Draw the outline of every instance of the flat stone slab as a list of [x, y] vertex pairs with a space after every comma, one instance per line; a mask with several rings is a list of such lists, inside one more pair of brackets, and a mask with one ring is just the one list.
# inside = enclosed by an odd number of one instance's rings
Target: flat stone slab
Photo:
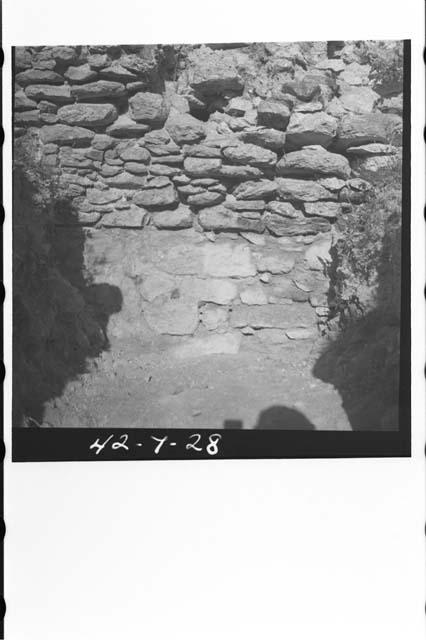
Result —
[[223, 334], [209, 335], [205, 337], [195, 337], [189, 340], [185, 343], [175, 348], [172, 352], [175, 357], [180, 358], [195, 358], [203, 356], [219, 355], [223, 354], [234, 355], [238, 353], [241, 341], [241, 334], [228, 332]]
[[237, 328], [241, 328], [246, 326], [250, 326], [255, 329], [268, 328], [286, 329], [305, 328], [310, 328], [316, 325], [316, 315], [314, 310], [309, 303], [295, 303], [287, 305], [279, 305], [271, 304], [247, 306], [249, 305], [241, 305], [234, 307], [231, 316], [231, 325]]
[[232, 245], [229, 243], [217, 243], [204, 246], [203, 272], [207, 275], [219, 277], [249, 277], [256, 275], [256, 268], [253, 261], [251, 252], [249, 246], [237, 245]]
[[150, 327], [158, 334], [181, 335], [188, 335], [193, 334], [199, 323], [199, 318], [198, 305], [192, 302], [184, 301], [177, 299], [168, 299], [164, 301], [160, 296], [151, 303], [144, 306], [144, 317]]

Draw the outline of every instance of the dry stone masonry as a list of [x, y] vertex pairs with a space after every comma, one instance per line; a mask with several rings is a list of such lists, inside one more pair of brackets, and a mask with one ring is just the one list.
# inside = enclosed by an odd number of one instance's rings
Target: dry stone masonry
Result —
[[139, 336], [141, 340], [163, 335], [178, 336], [174, 349], [177, 356], [238, 352], [243, 339], [284, 345], [290, 340], [316, 340], [318, 323], [327, 313], [329, 283], [325, 269], [334, 237], [334, 224], [344, 210], [362, 204], [371, 185], [357, 176], [360, 169], [376, 173], [394, 162], [401, 150], [402, 96], [384, 98], [374, 91], [369, 65], [360, 62], [353, 44], [348, 43], [329, 60], [326, 43], [201, 46], [99, 46], [18, 48], [15, 52], [15, 137], [31, 132], [40, 141], [40, 161], [55, 179], [64, 208], [58, 211], [56, 223], [72, 247], [77, 227], [85, 237], [85, 268], [94, 283], [108, 282], [119, 287], [123, 295], [122, 310], [110, 319], [111, 336]]

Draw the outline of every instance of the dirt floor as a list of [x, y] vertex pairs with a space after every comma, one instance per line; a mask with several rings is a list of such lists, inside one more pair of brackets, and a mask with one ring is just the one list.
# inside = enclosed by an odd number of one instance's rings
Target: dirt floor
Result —
[[334, 387], [315, 378], [312, 371], [319, 347], [307, 340], [288, 341], [285, 346], [261, 343], [256, 336], [244, 336], [239, 352], [234, 355], [207, 355], [196, 357], [179, 358], [173, 355], [174, 338], [162, 336], [157, 343], [142, 345], [135, 341], [117, 341], [97, 359], [88, 363], [87, 373], [68, 383], [62, 395], [46, 404], [43, 426], [109, 428], [161, 427], [166, 428], [220, 428], [254, 429], [280, 428], [312, 430], [351, 430], [339, 393]]

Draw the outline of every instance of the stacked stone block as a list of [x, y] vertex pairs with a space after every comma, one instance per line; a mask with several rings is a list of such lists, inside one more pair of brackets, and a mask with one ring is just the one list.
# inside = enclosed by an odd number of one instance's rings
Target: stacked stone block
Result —
[[[73, 216], [58, 214], [57, 223], [64, 228], [80, 225], [93, 247], [121, 246], [122, 255], [112, 250], [105, 257], [125, 293], [123, 311], [129, 332], [146, 329], [157, 334], [188, 336], [195, 352], [236, 352], [244, 335], [283, 344], [290, 339], [315, 339], [318, 321], [327, 316], [327, 267], [335, 222], [344, 210], [362, 204], [371, 186], [357, 175], [358, 170], [375, 173], [397, 161], [401, 143], [401, 102], [396, 98], [382, 100], [369, 83], [369, 65], [339, 58], [327, 59], [324, 47], [309, 65], [296, 45], [265, 45], [267, 64], [256, 67], [257, 58], [251, 47], [232, 49], [191, 48], [176, 79], [161, 78], [153, 47], [55, 47], [17, 48], [15, 56], [15, 135], [19, 137], [29, 130], [40, 139], [41, 161], [57, 179], [60, 198], [66, 202]], [[96, 260], [90, 266], [92, 277], [105, 281], [106, 276]], [[192, 351], [186, 342], [182, 352]], [[143, 317], [143, 326], [134, 319]]]

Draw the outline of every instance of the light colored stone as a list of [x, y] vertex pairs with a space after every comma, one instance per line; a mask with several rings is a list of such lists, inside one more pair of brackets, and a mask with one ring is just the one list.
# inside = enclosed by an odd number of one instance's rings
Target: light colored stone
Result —
[[155, 226], [159, 229], [180, 229], [192, 227], [192, 217], [190, 209], [184, 205], [180, 205], [178, 208], [172, 211], [163, 211], [154, 213], [152, 219]]
[[105, 126], [116, 120], [118, 114], [116, 108], [110, 104], [91, 104], [75, 103], [77, 104], [68, 105], [61, 107], [58, 111], [58, 116], [61, 123], [69, 125], [96, 127]]
[[241, 336], [237, 333], [225, 333], [223, 334], [214, 334], [201, 338], [194, 338], [190, 339], [183, 344], [175, 348], [173, 352], [175, 357], [184, 359], [215, 355], [236, 355], [240, 349]]
[[362, 115], [347, 115], [342, 118], [338, 126], [336, 144], [337, 148], [344, 151], [349, 147], [358, 146], [373, 143], [390, 143], [391, 141], [393, 132], [397, 124], [394, 119], [399, 117], [392, 114], [374, 113]]
[[276, 152], [281, 152], [284, 148], [286, 140], [286, 134], [282, 131], [273, 128], [255, 127], [244, 131], [240, 134], [240, 138], [243, 142], [257, 145]]
[[204, 124], [189, 114], [184, 114], [173, 111], [170, 114], [165, 124], [166, 129], [175, 143], [179, 145], [186, 144], [196, 143], [205, 137], [205, 129]]
[[87, 64], [77, 66], [69, 66], [64, 75], [69, 82], [73, 84], [82, 84], [90, 82], [97, 78], [97, 73]]
[[256, 233], [252, 232], [250, 232], [240, 231], [240, 236], [242, 237], [252, 244], [259, 246], [263, 246], [267, 243], [266, 242], [264, 235], [260, 235]]
[[198, 220], [202, 228], [206, 230], [218, 231], [251, 231], [260, 233], [265, 229], [259, 212], [252, 211], [244, 212], [238, 212], [230, 210], [223, 206], [219, 205], [212, 207], [204, 208], [198, 216]]
[[128, 209], [127, 209], [106, 214], [102, 219], [102, 226], [116, 228], [114, 227], [123, 228], [142, 228], [148, 216], [147, 212], [133, 205]]
[[150, 188], [142, 190], [135, 194], [133, 201], [139, 206], [156, 209], [167, 208], [175, 205], [178, 201], [178, 195], [172, 183], [170, 185], [160, 188]]
[[266, 205], [267, 210], [272, 213], [287, 218], [297, 218], [301, 216], [301, 212], [294, 207], [290, 202], [272, 201]]
[[145, 175], [135, 175], [128, 172], [124, 171], [117, 175], [109, 177], [105, 177], [104, 181], [108, 186], [117, 188], [118, 189], [139, 189], [144, 185], [145, 181]]
[[126, 162], [138, 162], [146, 164], [150, 162], [150, 155], [148, 151], [144, 148], [136, 144], [131, 144], [125, 148], [119, 153], [119, 157]]
[[317, 332], [313, 329], [303, 328], [292, 328], [294, 329], [289, 329], [285, 332], [288, 338], [292, 340], [298, 340], [313, 339], [317, 336]]
[[296, 113], [292, 114], [287, 128], [286, 135], [287, 143], [294, 148], [298, 148], [310, 145], [320, 145], [326, 148], [330, 145], [336, 135], [337, 127], [337, 120], [331, 116], [323, 112], [313, 113]]
[[71, 88], [71, 94], [79, 100], [107, 98], [118, 98], [126, 94], [125, 86], [121, 83], [105, 80], [98, 80], [98, 81], [77, 85], [73, 85]]
[[141, 289], [141, 293], [143, 298], [151, 302], [156, 298], [160, 296], [169, 296], [176, 287], [176, 282], [174, 278], [164, 273], [154, 271], [143, 278]]
[[261, 178], [263, 174], [261, 169], [256, 167], [241, 165], [230, 165], [222, 164], [218, 172], [218, 175], [220, 178], [232, 180], [248, 180]]
[[346, 111], [357, 114], [361, 114], [372, 113], [380, 98], [379, 94], [369, 87], [363, 86], [356, 87], [349, 85], [347, 87], [341, 88], [340, 103]]
[[342, 213], [342, 206], [340, 203], [332, 202], [326, 202], [322, 202], [310, 203], [305, 203], [304, 206], [305, 213], [310, 216], [318, 216], [326, 218], [335, 219]]
[[349, 161], [342, 155], [335, 153], [331, 153], [319, 145], [311, 145], [296, 151], [285, 154], [278, 163], [276, 169], [277, 175], [282, 176], [290, 176], [307, 177], [327, 175], [335, 176], [344, 179], [349, 178], [351, 171]]
[[353, 63], [347, 65], [340, 75], [339, 80], [351, 85], [359, 86], [368, 84], [369, 76], [371, 69], [370, 65], [366, 64], [362, 65], [356, 62], [351, 62]]
[[306, 249], [304, 257], [310, 269], [316, 271], [322, 271], [325, 265], [331, 261], [330, 251], [331, 247], [331, 237], [328, 235], [324, 235]]
[[122, 114], [116, 119], [114, 123], [108, 126], [106, 130], [109, 135], [118, 138], [134, 138], [143, 136], [149, 129], [149, 125], [136, 122], [129, 117], [128, 114]]
[[263, 305], [268, 303], [267, 297], [263, 289], [260, 285], [255, 285], [243, 289], [240, 293], [240, 298], [242, 303], [248, 305]]
[[45, 144], [50, 143], [55, 143], [61, 145], [67, 145], [84, 146], [89, 144], [95, 135], [94, 132], [82, 127], [76, 127], [60, 124], [56, 124], [52, 125], [46, 125], [40, 128], [40, 138]]
[[215, 330], [222, 329], [226, 326], [227, 322], [228, 313], [227, 309], [223, 306], [222, 306], [209, 303], [204, 305], [201, 309], [201, 320], [203, 325], [210, 331]]
[[249, 277], [256, 275], [256, 270], [249, 247], [242, 245], [235, 245], [228, 243], [216, 243], [206, 245], [204, 248], [203, 272], [207, 275], [218, 277]]
[[299, 217], [295, 219], [290, 219], [268, 212], [265, 215], [264, 219], [266, 227], [271, 233], [277, 236], [306, 236], [315, 235], [319, 233], [330, 231], [330, 225], [329, 221], [319, 217]]
[[277, 186], [278, 195], [283, 200], [293, 202], [314, 202], [320, 200], [336, 200], [337, 196], [323, 187], [322, 185], [315, 181], [289, 178], [276, 178], [275, 182]]
[[71, 102], [72, 100], [69, 86], [65, 85], [29, 85], [25, 90], [27, 97], [38, 102], [44, 100], [59, 104], [65, 104]]
[[190, 206], [198, 209], [207, 207], [211, 207], [220, 203], [224, 200], [224, 194], [211, 191], [203, 191], [198, 194], [191, 195], [187, 198], [187, 202]]
[[257, 270], [261, 273], [266, 272], [273, 274], [285, 274], [290, 272], [293, 268], [295, 264], [295, 255], [284, 251], [273, 249], [275, 250], [263, 251], [260, 253], [255, 253], [255, 261]]
[[96, 189], [89, 189], [86, 194], [88, 202], [92, 204], [99, 205], [107, 204], [118, 201], [122, 198], [122, 194], [120, 191], [113, 189], [102, 190]]
[[255, 329], [272, 328], [281, 329], [310, 328], [316, 324], [316, 315], [314, 309], [307, 303], [295, 303], [290, 305], [276, 305], [272, 304], [260, 305], [240, 305], [233, 308], [231, 319], [231, 326], [238, 328], [250, 326]]
[[365, 157], [383, 155], [391, 155], [397, 153], [397, 148], [391, 145], [379, 143], [372, 143], [354, 147], [350, 147], [346, 149], [346, 154], [353, 156]]
[[237, 200], [233, 195], [228, 195], [225, 200], [224, 205], [228, 208], [235, 211], [264, 211], [266, 204], [264, 200], [255, 200], [245, 201]]
[[33, 84], [57, 84], [55, 85], [63, 84], [63, 80], [62, 76], [55, 72], [51, 70], [45, 70], [29, 69], [24, 71], [17, 74], [15, 79], [17, 83], [22, 86], [27, 86]]
[[144, 318], [153, 331], [158, 334], [181, 335], [189, 335], [193, 334], [197, 327], [199, 322], [198, 306], [194, 303], [172, 298], [169, 299], [164, 296], [155, 298], [152, 302], [144, 305]]
[[258, 181], [248, 181], [239, 185], [234, 189], [233, 194], [238, 200], [260, 200], [264, 198], [273, 196], [277, 190], [277, 184], [271, 180], [262, 179]]
[[168, 105], [164, 98], [161, 94], [146, 92], [139, 92], [129, 98], [129, 115], [133, 120], [147, 124], [157, 126], [164, 124], [168, 116]]
[[257, 166], [260, 167], [274, 167], [277, 161], [277, 155], [272, 151], [256, 145], [247, 143], [234, 146], [222, 148], [222, 154], [225, 159], [232, 162], [237, 163]]

